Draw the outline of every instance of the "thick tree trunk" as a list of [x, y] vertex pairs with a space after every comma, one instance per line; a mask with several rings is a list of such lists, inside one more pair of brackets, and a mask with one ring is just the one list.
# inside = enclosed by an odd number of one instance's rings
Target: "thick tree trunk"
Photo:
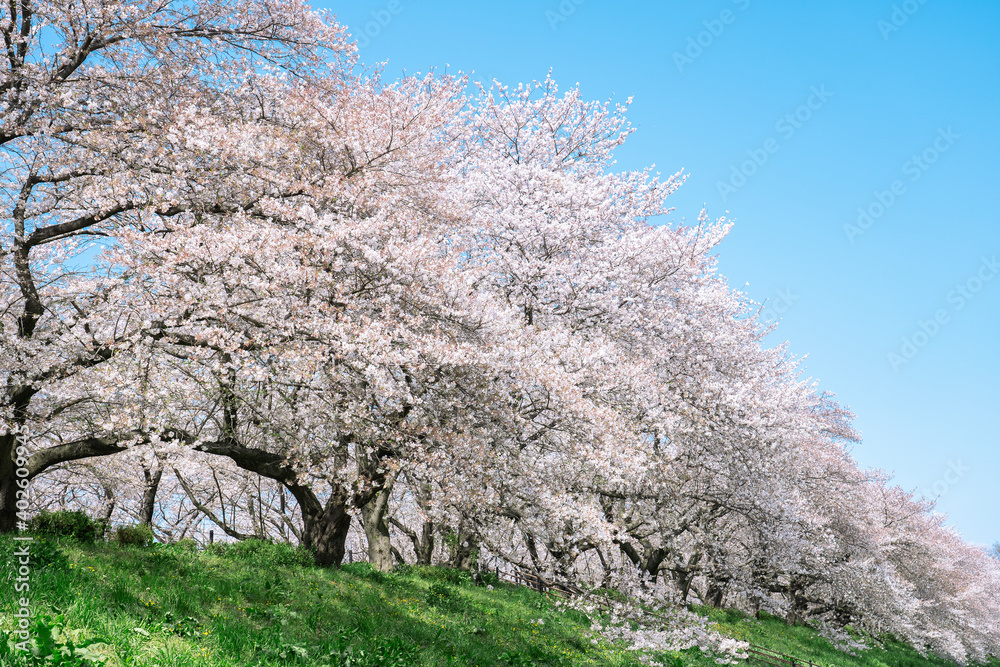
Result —
[[[301, 502], [304, 527], [302, 534], [302, 545], [312, 551], [315, 565], [323, 567], [339, 567], [344, 560], [346, 540], [352, 518], [346, 503], [335, 498], [331, 499], [323, 508], [314, 495], [309, 491], [315, 503], [309, 503], [309, 509]], [[298, 499], [299, 495], [294, 489], [290, 489]]]
[[666, 558], [668, 554], [667, 549], [657, 548], [646, 548], [647, 555], [644, 567], [645, 571], [649, 574], [651, 582], [654, 583], [657, 581], [659, 571], [662, 563]]
[[389, 529], [386, 520], [386, 515], [392, 488], [392, 486], [380, 490], [371, 501], [361, 507], [363, 529], [366, 536], [368, 545], [368, 558], [373, 567], [382, 572], [390, 572], [393, 567], [393, 560]]
[[425, 520], [422, 524], [420, 540], [414, 545], [418, 564], [425, 565], [431, 565], [432, 561], [435, 542], [434, 534], [435, 528], [434, 522]]
[[621, 550], [631, 561], [635, 566], [643, 572], [649, 575], [652, 582], [656, 582], [661, 565], [668, 555], [668, 550], [661, 548], [655, 548], [645, 541], [639, 542], [643, 549], [641, 554], [632, 544], [620, 540], [618, 543]]
[[17, 439], [11, 434], [2, 434], [0, 438], [0, 533], [9, 533], [14, 531], [16, 524], [16, 492], [18, 488], [15, 474], [16, 470], [13, 458], [14, 449], [13, 442]]
[[688, 597], [690, 593], [695, 574], [695, 572], [682, 568], [673, 569], [675, 581], [679, 591], [681, 604], [687, 604]]
[[9, 533], [15, 530], [17, 523], [17, 500], [18, 482], [16, 461], [17, 455], [16, 451], [19, 444], [18, 429], [23, 429], [30, 400], [34, 394], [34, 390], [7, 385], [6, 397], [13, 409], [15, 429], [0, 433], [0, 533]]
[[478, 540], [474, 535], [468, 534], [458, 545], [458, 547], [452, 559], [452, 565], [463, 571], [470, 572], [474, 568], [478, 553]]
[[338, 566], [342, 563], [345, 553], [345, 545], [351, 521], [351, 494], [341, 487], [335, 486], [325, 504], [321, 503], [311, 488], [296, 483], [296, 471], [288, 466], [283, 455], [241, 446], [229, 439], [219, 442], [200, 443], [193, 449], [216, 455], [225, 456], [233, 460], [239, 467], [279, 482], [292, 493], [299, 505], [303, 521], [303, 528], [301, 532], [301, 544], [312, 551], [315, 564], [322, 567]]
[[[450, 553], [450, 565], [464, 571], [471, 571], [475, 563], [478, 553], [479, 540], [474, 531], [466, 528], [466, 522], [464, 518], [459, 521], [457, 530], [448, 534], [448, 538]], [[537, 552], [533, 538], [526, 534], [526, 540], [537, 571], [538, 567]]]
[[360, 505], [362, 526], [367, 540], [369, 562], [380, 571], [387, 572], [392, 570], [393, 566], [392, 546], [387, 521], [390, 498], [399, 470], [390, 472], [386, 470], [385, 463], [391, 456], [391, 451], [377, 446], [372, 448], [367, 454], [363, 454], [359, 446], [357, 462], [359, 479], [366, 480], [371, 485], [367, 493], [357, 499]]
[[786, 596], [790, 603], [789, 609], [786, 618], [786, 622], [791, 625], [796, 625], [804, 622], [808, 609], [808, 601], [805, 596], [805, 588], [808, 582], [800, 577], [792, 576], [787, 591]]

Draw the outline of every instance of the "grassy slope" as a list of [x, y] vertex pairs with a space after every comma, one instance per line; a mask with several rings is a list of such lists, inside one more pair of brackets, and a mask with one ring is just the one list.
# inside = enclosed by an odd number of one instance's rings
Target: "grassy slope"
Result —
[[[885, 641], [883, 645], [852, 655], [837, 650], [814, 630], [806, 626], [790, 626], [780, 619], [763, 614], [760, 621], [734, 610], [697, 610], [717, 622], [718, 628], [723, 634], [824, 666], [847, 667], [951, 667], [954, 663], [932, 656], [922, 656], [907, 645], [890, 640]], [[1000, 667], [1000, 661], [993, 660], [988, 667]]]
[[[265, 553], [248, 560], [169, 548], [126, 548], [105, 544], [85, 546], [65, 541], [59, 544], [68, 562], [33, 568], [31, 586], [32, 611], [36, 615], [65, 618], [64, 641], [103, 638], [109, 643], [91, 648], [108, 659], [108, 666], [215, 667], [290, 665], [408, 666], [413, 665], [637, 665], [632, 654], [604, 642], [594, 645], [588, 635], [589, 622], [581, 614], [561, 612], [536, 592], [503, 585], [494, 590], [454, 581], [456, 572], [433, 568], [411, 569], [405, 574], [379, 575], [360, 563], [334, 571], [296, 565], [279, 565]], [[944, 661], [924, 659], [907, 647], [893, 646], [887, 651], [869, 651], [860, 659], [838, 652], [808, 628], [787, 626], [776, 619], [743, 620], [739, 614], [712, 611], [725, 633], [823, 664], [850, 667], [944, 667]], [[13, 590], [9, 565], [0, 577], [0, 630], [12, 630]], [[670, 656], [673, 665], [715, 665], [696, 650]], [[0, 547], [7, 561], [10, 541]]]

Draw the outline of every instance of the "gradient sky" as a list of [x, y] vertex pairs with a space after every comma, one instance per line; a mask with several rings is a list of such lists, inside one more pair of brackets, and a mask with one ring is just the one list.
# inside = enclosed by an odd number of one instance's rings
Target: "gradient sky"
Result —
[[690, 179], [673, 198], [676, 222], [695, 220], [703, 204], [713, 218], [727, 214], [737, 225], [719, 250], [722, 273], [765, 307], [765, 316], [781, 320], [770, 342], [789, 341], [793, 354], [806, 355], [806, 372], [853, 410], [864, 441], [852, 451], [862, 465], [891, 471], [900, 486], [939, 497], [938, 507], [967, 539], [985, 545], [1000, 540], [1000, 436], [996, 425], [1000, 414], [1000, 268], [992, 263], [1000, 253], [1000, 39], [1000, 4], [993, 0], [880, 0], [807, 3], [718, 0], [703, 3], [576, 0], [482, 2], [387, 0], [340, 2], [323, 0], [315, 6], [331, 10], [358, 38], [365, 63], [385, 63], [386, 78], [433, 68], [511, 83], [543, 79], [549, 70], [563, 89], [578, 83], [587, 99], [633, 100], [629, 116], [637, 130], [617, 155], [622, 170], [653, 164], [666, 175], [684, 168]]

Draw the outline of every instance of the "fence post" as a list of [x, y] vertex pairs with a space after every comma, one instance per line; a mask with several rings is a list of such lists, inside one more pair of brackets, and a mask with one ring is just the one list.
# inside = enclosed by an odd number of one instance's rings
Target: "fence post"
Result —
[[347, 556], [348, 562], [349, 564], [353, 562], [352, 558], [353, 554], [351, 549], [347, 549]]

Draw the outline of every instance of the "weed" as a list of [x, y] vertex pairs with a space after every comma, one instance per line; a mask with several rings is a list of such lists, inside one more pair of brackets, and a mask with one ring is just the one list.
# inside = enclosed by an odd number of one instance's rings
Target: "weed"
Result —
[[164, 616], [164, 620], [161, 627], [167, 633], [182, 637], [195, 637], [199, 635], [202, 625], [196, 618], [190, 616], [186, 616], [180, 619], [176, 618], [173, 612], [167, 611]]
[[442, 582], [435, 582], [428, 588], [427, 599], [428, 604], [435, 606], [445, 606], [453, 601], [453, 594], [450, 586]]
[[471, 584], [473, 579], [471, 574], [462, 570], [446, 567], [419, 566], [413, 568], [413, 573], [425, 580], [430, 581], [444, 582], [458, 586], [463, 586]]
[[253, 538], [244, 541], [232, 543], [220, 543], [210, 546], [206, 552], [228, 559], [254, 563], [260, 566], [308, 566], [312, 564], [312, 556], [307, 550], [285, 543], [274, 543]]
[[90, 543], [103, 538], [107, 529], [107, 523], [102, 519], [92, 519], [82, 511], [70, 511], [62, 510], [50, 512], [43, 510], [29, 521], [29, 531], [36, 534], [63, 537], [71, 537], [82, 542]]
[[68, 569], [68, 558], [60, 548], [54, 542], [46, 540], [33, 540], [31, 544], [31, 556], [32, 566], [36, 568], [59, 570], [63, 570]]
[[139, 525], [117, 527], [114, 538], [117, 544], [125, 546], [130, 545], [144, 547], [150, 546], [153, 542], [154, 536], [152, 529], [148, 524], [137, 524]]
[[21, 649], [12, 636], [0, 631], [0, 663], [6, 667], [100, 667], [105, 665], [107, 659], [91, 647], [107, 643], [102, 639], [80, 640], [81, 631], [70, 631], [65, 628], [64, 617], [60, 615], [53, 618], [47, 615], [41, 615], [34, 620], [30, 627], [30, 638], [26, 643], [27, 652]]

